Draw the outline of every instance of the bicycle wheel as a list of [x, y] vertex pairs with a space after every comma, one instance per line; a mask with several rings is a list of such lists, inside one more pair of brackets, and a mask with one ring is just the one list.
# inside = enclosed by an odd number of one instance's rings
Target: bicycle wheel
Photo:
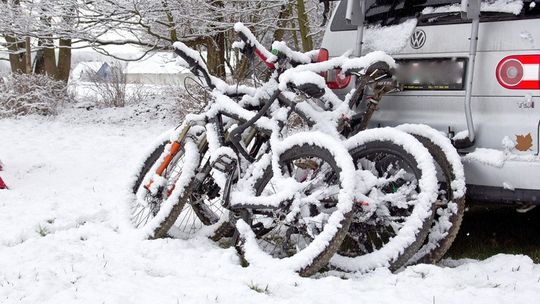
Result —
[[[200, 145], [201, 165], [201, 180], [194, 184], [189, 202], [184, 207], [175, 224], [168, 233], [178, 238], [191, 238], [194, 234], [207, 227], [206, 232], [209, 232], [209, 238], [217, 242], [223, 237], [229, 237], [233, 236], [235, 230], [234, 225], [229, 222], [229, 215], [227, 209], [222, 206], [222, 197], [227, 178], [227, 174], [216, 170], [212, 170], [211, 161], [211, 154], [210, 147], [206, 144]], [[265, 144], [268, 140], [266, 135], [258, 134], [254, 132], [252, 139], [247, 141], [246, 150], [255, 158], [259, 152], [263, 153], [266, 151]]]
[[[221, 199], [222, 189], [216, 182], [215, 178], [210, 171], [201, 182], [194, 183], [188, 202], [184, 206], [174, 225], [169, 229], [169, 234], [176, 238], [188, 239], [191, 238], [205, 227], [216, 224], [227, 217], [227, 211], [221, 204]], [[200, 153], [201, 163], [201, 172], [206, 172], [205, 168], [210, 165], [210, 152], [206, 149]], [[217, 239], [213, 234], [210, 238]]]
[[380, 128], [360, 132], [347, 141], [357, 172], [364, 184], [364, 191], [368, 191], [368, 196], [375, 204], [376, 208], [369, 218], [363, 219], [355, 215], [347, 236], [337, 254], [331, 261], [332, 265], [346, 271], [368, 271], [378, 267], [387, 267], [393, 271], [402, 267], [421, 246], [428, 233], [432, 217], [431, 207], [436, 197], [437, 190], [434, 162], [426, 149], [412, 136], [391, 128]]
[[196, 146], [191, 139], [187, 139], [181, 143], [177, 153], [171, 154], [172, 159], [166, 167], [161, 175], [154, 174], [165, 158], [171, 152], [171, 144], [162, 137], [161, 143], [156, 144], [154, 149], [142, 164], [134, 178], [130, 188], [132, 195], [129, 200], [130, 214], [130, 221], [134, 228], [138, 230], [147, 237], [152, 239], [166, 236], [169, 230], [177, 218], [189, 197], [193, 180], [199, 164], [199, 154]]
[[397, 127], [399, 129], [416, 137], [428, 150], [436, 162], [439, 190], [434, 220], [426, 241], [416, 254], [412, 257], [408, 264], [421, 263], [436, 263], [442, 258], [451, 246], [458, 233], [463, 217], [465, 206], [465, 179], [463, 166], [459, 155], [451, 143], [450, 140], [431, 127], [424, 125], [405, 124]]
[[[274, 207], [280, 202], [280, 208], [264, 208], [264, 204], [250, 210], [251, 215], [246, 226], [238, 228], [244, 238], [241, 243], [242, 251], [246, 251], [246, 233], [252, 235], [251, 248], [255, 246], [267, 256], [284, 261], [297, 271], [302, 276], [310, 276], [324, 267], [339, 247], [346, 234], [352, 218], [352, 195], [354, 187], [354, 172], [350, 157], [341, 144], [326, 136], [314, 144], [314, 134], [311, 132], [306, 134], [298, 133], [286, 139], [292, 142], [297, 142], [281, 152], [277, 166], [267, 166], [262, 176], [254, 183], [255, 195], [254, 202], [273, 202]], [[298, 142], [298, 138], [305, 142], [305, 138], [311, 138], [310, 143]], [[332, 148], [320, 142], [335, 143]], [[250, 252], [246, 252], [246, 259], [250, 262]]]

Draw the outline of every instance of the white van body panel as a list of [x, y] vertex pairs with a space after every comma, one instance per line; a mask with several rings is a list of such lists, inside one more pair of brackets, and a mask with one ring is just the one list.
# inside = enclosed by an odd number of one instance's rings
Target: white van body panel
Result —
[[[517, 191], [504, 188], [510, 188], [540, 191], [540, 160], [539, 156], [540, 128], [540, 90], [508, 89], [499, 84], [496, 75], [497, 64], [504, 58], [511, 55], [540, 54], [540, 18], [533, 19], [481, 22], [479, 28], [479, 36], [472, 92], [472, 113], [476, 134], [476, 139], [473, 147], [460, 151], [464, 155], [478, 148], [494, 149], [506, 154], [506, 160], [501, 167], [473, 161], [464, 162], [469, 189], [473, 186], [497, 187], [507, 192]], [[417, 90], [404, 91], [384, 96], [380, 104], [380, 110], [373, 116], [372, 127], [383, 126], [394, 126], [405, 123], [421, 123], [429, 125], [446, 134], [454, 134], [467, 129], [464, 107], [465, 90], [443, 91]], [[416, 26], [426, 34], [425, 44], [420, 48], [414, 49], [409, 41], [399, 53], [390, 54], [397, 59], [468, 58], [471, 23]], [[331, 56], [338, 56], [355, 47], [356, 32], [352, 30], [342, 31], [331, 31], [329, 23], [321, 47], [328, 49]], [[502, 142], [505, 138], [517, 141], [518, 136], [530, 135], [532, 139], [532, 145], [527, 151], [505, 150]], [[540, 78], [540, 64], [531, 70]], [[332, 20], [336, 13], [334, 9]], [[518, 197], [514, 200], [522, 200]]]

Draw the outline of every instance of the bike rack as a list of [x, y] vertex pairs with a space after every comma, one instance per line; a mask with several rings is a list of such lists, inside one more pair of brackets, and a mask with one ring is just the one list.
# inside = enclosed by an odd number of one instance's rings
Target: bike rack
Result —
[[465, 148], [470, 147], [474, 144], [475, 138], [475, 132], [472, 115], [471, 102], [476, 55], [477, 53], [478, 33], [480, 16], [481, 0], [461, 0], [462, 19], [472, 20], [470, 40], [469, 51], [469, 56], [466, 73], [466, 82], [465, 103], [464, 101], [466, 119], [468, 132], [468, 136], [461, 140], [456, 140], [454, 143], [457, 148]]
[[[463, 139], [455, 140], [454, 145], [458, 148], [467, 148], [474, 145], [475, 137], [475, 131], [472, 114], [471, 105], [473, 81], [476, 55], [477, 53], [478, 33], [480, 17], [481, 0], [462, 0], [461, 3], [462, 18], [468, 20], [472, 20], [470, 40], [466, 78], [465, 97], [464, 104], [468, 135]], [[353, 55], [357, 57], [361, 57], [366, 5], [366, 0], [347, 0], [347, 5], [345, 18], [348, 23], [357, 26], [356, 43]]]
[[353, 25], [357, 26], [356, 44], [353, 53], [354, 57], [360, 57], [361, 55], [363, 36], [365, 16], [366, 4], [366, 0], [362, 0], [356, 1], [352, 0], [348, 0], [347, 5], [345, 17], [347, 22]]

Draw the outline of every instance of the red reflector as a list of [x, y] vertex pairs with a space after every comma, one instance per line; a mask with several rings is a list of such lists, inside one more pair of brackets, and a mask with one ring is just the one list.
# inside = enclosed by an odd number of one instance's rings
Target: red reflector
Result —
[[500, 85], [508, 89], [523, 89], [527, 90], [536, 89], [540, 89], [540, 54], [535, 54], [533, 55], [514, 55], [503, 58], [498, 64], [496, 70], [496, 77]]
[[499, 74], [498, 75], [500, 79], [505, 85], [510, 86], [514, 86], [518, 84], [522, 80], [523, 76], [523, 65], [517, 60], [513, 59], [509, 59], [502, 64], [499, 70]]
[[[329, 53], [327, 49], [323, 48], [322, 47], [319, 51], [317, 59], [316, 63], [317, 62], [323, 62], [328, 60], [329, 58]], [[327, 72], [321, 72], [320, 75], [326, 79], [327, 75]]]

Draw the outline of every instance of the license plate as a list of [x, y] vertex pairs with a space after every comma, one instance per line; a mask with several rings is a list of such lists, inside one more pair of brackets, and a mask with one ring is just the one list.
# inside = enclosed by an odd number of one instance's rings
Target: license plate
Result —
[[396, 76], [398, 80], [403, 86], [404, 90], [464, 90], [466, 62], [466, 58], [438, 58], [436, 59], [405, 59], [397, 60], [398, 66], [396, 70]]

